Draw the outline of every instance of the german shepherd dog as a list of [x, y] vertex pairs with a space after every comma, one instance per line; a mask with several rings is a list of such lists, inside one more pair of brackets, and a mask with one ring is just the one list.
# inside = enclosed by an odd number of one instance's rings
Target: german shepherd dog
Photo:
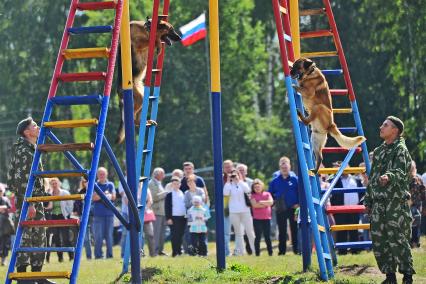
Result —
[[294, 62], [290, 73], [292, 78], [298, 80], [299, 86], [293, 86], [297, 91], [301, 93], [305, 107], [309, 115], [306, 118], [298, 109], [298, 118], [306, 125], [310, 124], [312, 132], [311, 137], [311, 142], [316, 159], [316, 168], [313, 170], [316, 174], [323, 160], [322, 152], [327, 140], [327, 134], [331, 135], [341, 147], [348, 149], [352, 148], [360, 144], [366, 140], [364, 136], [349, 137], [342, 135], [334, 122], [333, 118], [332, 101], [330, 91], [326, 80], [323, 74], [313, 61], [307, 58], [301, 58]]
[[[146, 69], [148, 58], [149, 36], [151, 27], [151, 19], [147, 18], [147, 21], [131, 21], [130, 24], [131, 49], [132, 65], [133, 89], [134, 111], [134, 115], [135, 125], [139, 125], [144, 93], [144, 89], [143, 80], [145, 79]], [[157, 28], [155, 44], [157, 51], [157, 56], [161, 51], [161, 43], [163, 42], [170, 46], [174, 42], [180, 41], [181, 37], [175, 30], [171, 24], [163, 20], [159, 20]], [[124, 112], [123, 105], [124, 105], [123, 96], [121, 66], [121, 49], [119, 48], [117, 56], [118, 74], [118, 79], [117, 92], [119, 96], [119, 105], [120, 107], [121, 119], [116, 141], [117, 144], [121, 144], [124, 140], [125, 136], [124, 125]]]

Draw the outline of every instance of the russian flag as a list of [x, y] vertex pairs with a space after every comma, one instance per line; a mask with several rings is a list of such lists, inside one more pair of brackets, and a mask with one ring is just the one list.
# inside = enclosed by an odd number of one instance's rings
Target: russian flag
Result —
[[180, 26], [180, 30], [182, 34], [182, 38], [181, 42], [184, 46], [188, 46], [206, 37], [207, 36], [206, 23], [206, 18], [204, 13], [197, 17], [196, 19], [181, 27]]

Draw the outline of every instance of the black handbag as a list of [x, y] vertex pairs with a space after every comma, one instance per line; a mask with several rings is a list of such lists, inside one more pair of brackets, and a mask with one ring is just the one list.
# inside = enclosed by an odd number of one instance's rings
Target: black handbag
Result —
[[248, 195], [248, 193], [244, 193], [244, 197], [246, 205], [249, 207], [250, 207], [252, 206], [251, 201]]

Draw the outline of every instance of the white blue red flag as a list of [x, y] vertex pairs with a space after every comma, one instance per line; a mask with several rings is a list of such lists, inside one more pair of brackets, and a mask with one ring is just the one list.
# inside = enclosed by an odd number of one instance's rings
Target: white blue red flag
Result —
[[180, 26], [180, 30], [182, 34], [182, 38], [181, 42], [184, 46], [188, 46], [206, 37], [207, 33], [206, 26], [206, 18], [204, 13], [197, 17], [196, 19], [181, 27]]

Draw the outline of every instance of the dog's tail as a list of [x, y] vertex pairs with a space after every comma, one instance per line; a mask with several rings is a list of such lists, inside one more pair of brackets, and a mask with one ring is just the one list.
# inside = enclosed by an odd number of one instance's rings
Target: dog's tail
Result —
[[360, 144], [362, 143], [367, 139], [363, 136], [349, 137], [342, 134], [334, 123], [328, 129], [331, 136], [336, 139], [337, 143], [342, 147], [346, 149], [349, 149], [359, 145]]

